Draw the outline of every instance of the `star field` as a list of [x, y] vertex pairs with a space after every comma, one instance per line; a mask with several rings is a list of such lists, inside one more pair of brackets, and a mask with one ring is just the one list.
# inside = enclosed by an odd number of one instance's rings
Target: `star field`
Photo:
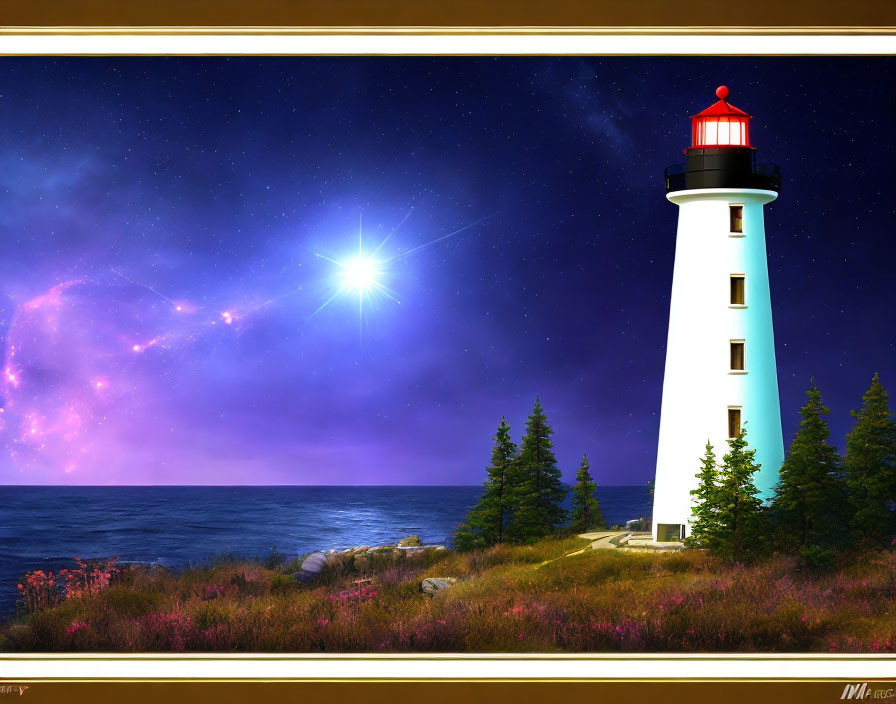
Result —
[[[690, 136], [689, 117], [713, 102], [716, 85], [727, 84], [731, 103], [752, 114], [751, 139], [762, 160], [782, 165], [782, 196], [765, 210], [785, 444], [792, 437], [803, 392], [814, 376], [832, 410], [833, 441], [839, 445], [874, 371], [896, 394], [896, 335], [892, 322], [896, 160], [896, 60], [889, 58], [156, 58], [3, 58], [0, 92], [0, 482], [131, 484], [476, 484], [482, 480], [495, 427], [505, 413], [517, 439], [536, 393], [543, 399], [566, 481], [585, 450], [600, 484], [641, 484], [653, 478], [677, 211], [663, 196], [663, 168], [681, 161]], [[378, 265], [357, 264], [359, 240]]]

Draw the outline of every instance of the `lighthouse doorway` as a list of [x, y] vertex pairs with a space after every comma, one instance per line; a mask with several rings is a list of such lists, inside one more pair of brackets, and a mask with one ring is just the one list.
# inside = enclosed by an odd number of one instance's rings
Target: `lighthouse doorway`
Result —
[[657, 542], [679, 542], [684, 540], [686, 527], [684, 524], [657, 524]]

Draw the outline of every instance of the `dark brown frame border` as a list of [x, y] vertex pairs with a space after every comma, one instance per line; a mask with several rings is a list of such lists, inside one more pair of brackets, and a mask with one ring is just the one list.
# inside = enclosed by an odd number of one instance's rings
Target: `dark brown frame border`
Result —
[[750, 0], [746, 2], [720, 2], [716, 0], [692, 0], [686, 3], [658, 0], [504, 0], [488, 2], [476, 0], [205, 0], [6, 0], [0, 13], [0, 25], [7, 27], [118, 27], [132, 30], [136, 27], [261, 27], [352, 28], [393, 27], [418, 28], [601, 28], [664, 29], [674, 28], [709, 29], [730, 28], [741, 31], [753, 29], [812, 28], [837, 31], [849, 28], [871, 30], [896, 25], [896, 6], [887, 0]]

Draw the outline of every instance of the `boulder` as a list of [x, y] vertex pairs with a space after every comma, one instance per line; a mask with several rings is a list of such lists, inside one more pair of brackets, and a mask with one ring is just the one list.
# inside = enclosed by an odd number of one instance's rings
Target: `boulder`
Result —
[[327, 556], [323, 553], [317, 552], [309, 555], [305, 558], [300, 567], [299, 571], [294, 574], [295, 579], [304, 582], [311, 582], [324, 568], [328, 562]]
[[415, 534], [404, 538], [399, 541], [398, 545], [401, 547], [419, 547], [423, 545], [421, 540], [418, 535]]
[[420, 584], [420, 591], [425, 594], [431, 597], [437, 593], [453, 586], [457, 582], [456, 578], [447, 577], [445, 578], [427, 578], [422, 580]]

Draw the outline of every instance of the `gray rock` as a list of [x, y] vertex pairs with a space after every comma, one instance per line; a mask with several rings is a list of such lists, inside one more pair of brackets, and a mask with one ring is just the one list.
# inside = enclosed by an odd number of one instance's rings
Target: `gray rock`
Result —
[[310, 582], [322, 571], [327, 564], [327, 556], [323, 553], [317, 552], [309, 555], [305, 558], [300, 567], [299, 571], [294, 574], [295, 579], [304, 582]]
[[426, 595], [431, 596], [452, 586], [457, 582], [456, 578], [446, 577], [448, 578], [427, 578], [422, 580], [420, 586], [420, 591]]

